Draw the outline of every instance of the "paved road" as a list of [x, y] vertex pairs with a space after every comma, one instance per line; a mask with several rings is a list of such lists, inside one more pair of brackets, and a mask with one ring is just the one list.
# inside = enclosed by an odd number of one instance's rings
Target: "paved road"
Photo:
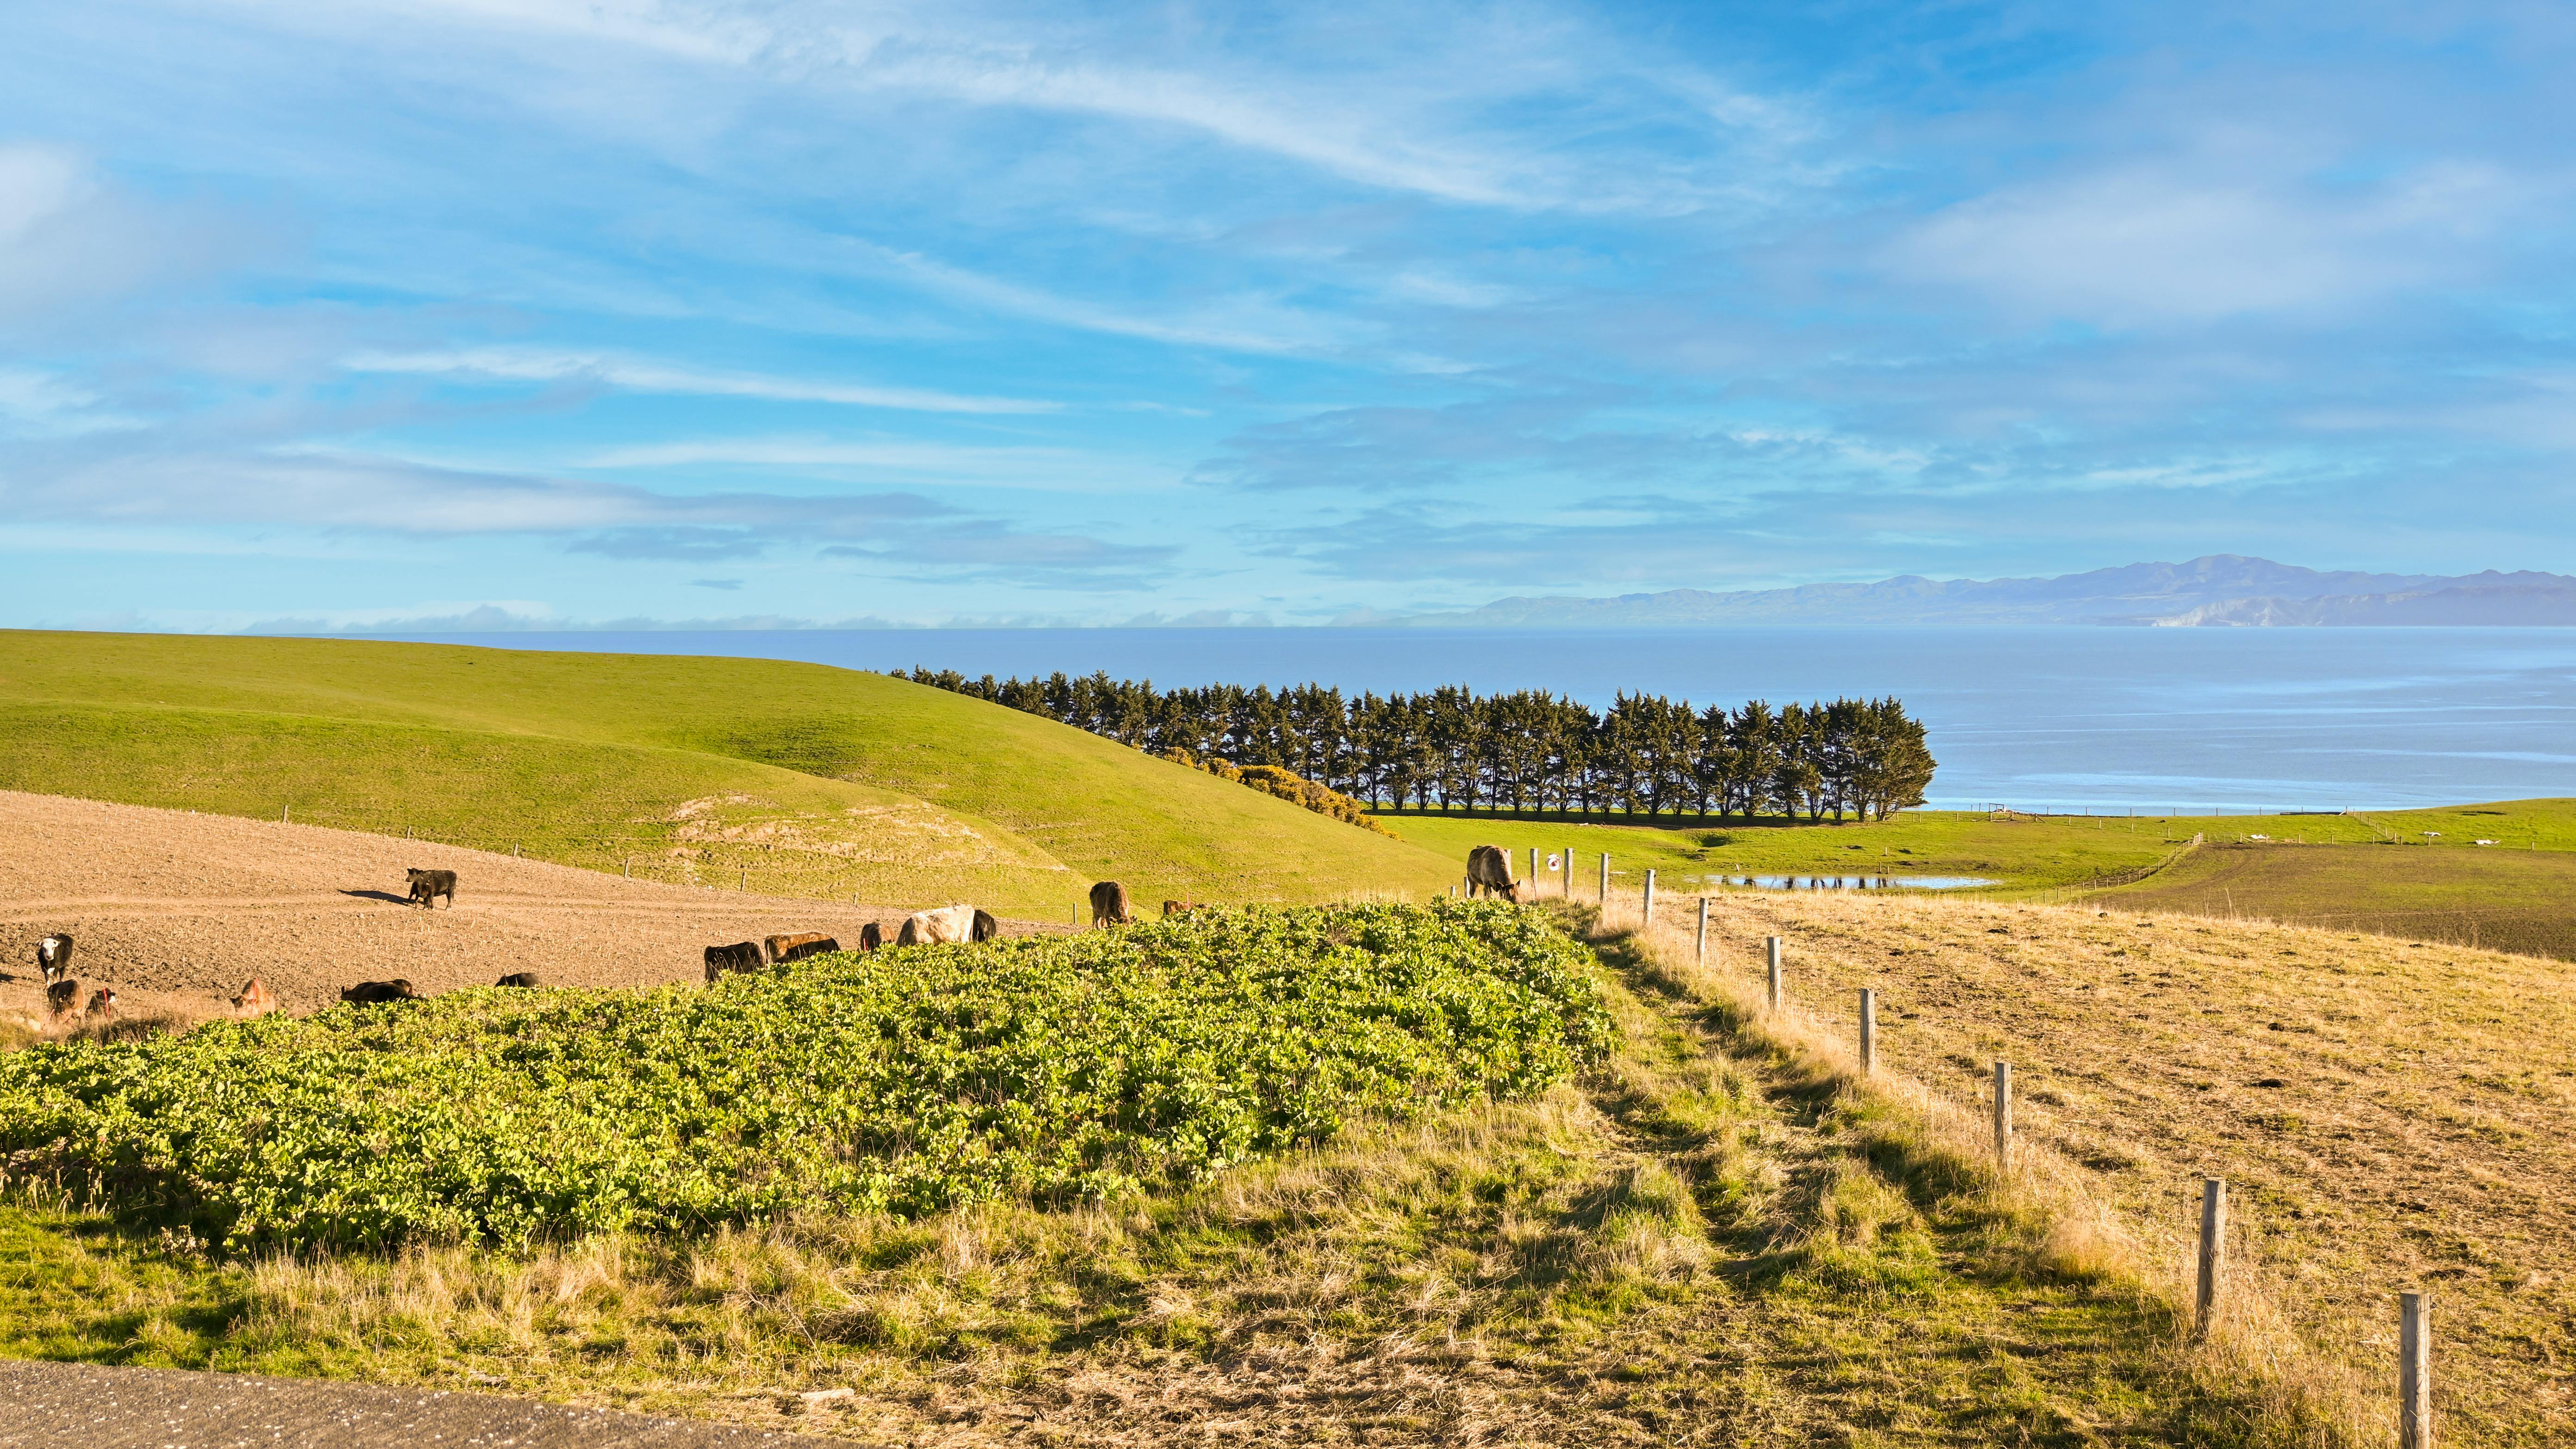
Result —
[[791, 1449], [812, 1439], [636, 1415], [567, 1408], [482, 1395], [221, 1374], [0, 1360], [0, 1449], [250, 1449], [395, 1449], [626, 1449], [752, 1449], [755, 1445]]

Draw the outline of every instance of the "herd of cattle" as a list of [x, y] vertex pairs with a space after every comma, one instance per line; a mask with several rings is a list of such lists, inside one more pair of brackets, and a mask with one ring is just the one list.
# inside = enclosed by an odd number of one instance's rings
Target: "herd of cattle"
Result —
[[[57, 1021], [79, 1018], [102, 1023], [116, 1016], [116, 992], [101, 985], [82, 1004], [82, 984], [70, 975], [74, 944], [71, 934], [56, 932], [41, 939], [35, 954], [45, 982], [49, 1012]], [[745, 972], [844, 949], [833, 936], [807, 931], [704, 948], [705, 980], [712, 985], [728, 972]], [[999, 936], [999, 923], [992, 914], [969, 904], [913, 913], [901, 924], [892, 946], [989, 942]], [[1485, 891], [1517, 902], [1519, 883], [1512, 879], [1508, 855], [1498, 846], [1478, 846], [1468, 858], [1469, 891]], [[431, 910], [442, 897], [452, 910], [458, 877], [453, 870], [409, 869], [407, 903]], [[1089, 897], [1094, 929], [1130, 924], [1135, 919], [1125, 887], [1108, 880], [1092, 886]], [[422, 999], [408, 979], [360, 982], [340, 992], [343, 1003], [372, 1004]], [[254, 976], [230, 1000], [243, 1015], [260, 1016], [280, 1008], [275, 994]], [[855, 949], [867, 953], [887, 945], [881, 926], [871, 921], [862, 927]], [[542, 983], [533, 971], [500, 976], [496, 987], [537, 989]], [[1164, 900], [1161, 910], [1167, 918], [1199, 909], [1194, 901]]]

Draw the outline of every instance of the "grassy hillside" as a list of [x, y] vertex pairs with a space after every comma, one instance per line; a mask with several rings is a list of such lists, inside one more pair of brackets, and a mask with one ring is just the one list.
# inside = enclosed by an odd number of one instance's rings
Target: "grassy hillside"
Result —
[[641, 875], [791, 894], [857, 895], [896, 903], [971, 896], [1010, 913], [1065, 919], [1093, 879], [1120, 878], [1139, 899], [1311, 900], [1362, 892], [1436, 892], [1452, 870], [1434, 855], [1036, 717], [879, 675], [775, 661], [525, 652], [377, 642], [0, 631], [0, 787], [145, 804], [420, 835]]
[[[1549, 935], [1616, 1026], [1604, 1060], [1577, 1079], [1440, 1111], [1421, 1098], [1398, 1120], [1354, 1115], [1296, 1149], [1203, 1180], [1054, 1209], [1010, 1199], [913, 1218], [816, 1210], [693, 1234], [613, 1233], [493, 1252], [429, 1241], [402, 1252], [227, 1258], [149, 1210], [114, 1217], [28, 1196], [0, 1209], [0, 1353], [473, 1387], [828, 1432], [879, 1443], [1152, 1445], [1161, 1443], [2060, 1444], [2340, 1445], [2328, 1422], [2220, 1354], [2181, 1346], [2170, 1303], [1907, 1117], [1906, 1104], [1752, 1024], [1723, 982], [1613, 936], [1596, 962], [1530, 912], [1441, 906], [1424, 912], [1340, 911], [1308, 924], [1312, 961], [1362, 993], [1389, 988], [1356, 954], [1395, 915], [1494, 928], [1497, 941]], [[932, 1093], [948, 1110], [987, 1113], [996, 1138], [1061, 1135], [1006, 1110], [1050, 1083], [1009, 1034], [965, 1029], [942, 1010], [936, 970], [924, 1021], [957, 1036], [958, 1056], [906, 1068], [975, 1087]], [[1158, 949], [1175, 934], [1160, 927], [1091, 941], [1095, 955], [1149, 947], [1155, 990], [1235, 990]], [[1228, 1054], [1222, 1069], [1299, 1079], [1282, 1106], [1306, 1101], [1304, 1047]], [[1483, 1010], [1458, 1001], [1408, 1020], [1427, 1036], [1498, 1024]], [[1113, 1092], [1083, 1107], [1103, 1124], [1163, 1121], [1152, 1097], [1122, 1104]], [[865, 963], [890, 976], [957, 955], [899, 950]], [[775, 972], [781, 990], [853, 968], [825, 959]], [[1232, 963], [1278, 991], [1289, 951]], [[757, 990], [692, 993], [712, 1022]], [[808, 1015], [777, 1020], [772, 1055], [803, 1045]], [[1111, 1068], [1150, 1083], [1164, 1072], [1122, 1049]], [[1355, 1021], [1346, 1045], [1399, 1024]], [[1296, 924], [1254, 912], [1246, 932]]]

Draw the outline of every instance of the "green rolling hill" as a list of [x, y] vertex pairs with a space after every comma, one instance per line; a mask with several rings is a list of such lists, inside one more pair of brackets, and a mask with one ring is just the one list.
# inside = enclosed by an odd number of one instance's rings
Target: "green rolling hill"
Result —
[[1442, 855], [1356, 828], [1047, 720], [881, 675], [781, 661], [516, 651], [367, 641], [0, 631], [0, 787], [431, 838], [641, 876], [785, 894], [853, 896], [888, 905], [972, 898], [1004, 913], [1067, 920], [1092, 880], [1122, 879], [1138, 900], [1308, 901], [1360, 894], [1423, 895], [1441, 891], [1461, 868]]

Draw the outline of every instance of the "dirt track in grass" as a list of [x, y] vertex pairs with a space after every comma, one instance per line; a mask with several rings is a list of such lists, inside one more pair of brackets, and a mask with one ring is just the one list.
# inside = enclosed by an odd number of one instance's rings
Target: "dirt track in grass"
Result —
[[[907, 911], [938, 902], [875, 906], [788, 899], [656, 883], [396, 837], [15, 792], [0, 792], [0, 1013], [44, 1014], [45, 991], [33, 954], [45, 934], [68, 931], [75, 938], [74, 974], [85, 988], [113, 987], [122, 1016], [220, 1017], [248, 977], [261, 979], [289, 1011], [307, 1011], [335, 1003], [342, 988], [359, 981], [405, 978], [424, 994], [491, 983], [503, 974], [533, 970], [548, 986], [629, 987], [703, 980], [703, 947], [784, 932], [820, 930], [852, 944], [870, 920], [892, 929]], [[454, 869], [460, 878], [453, 908], [423, 910], [404, 901], [405, 869]], [[1013, 935], [1044, 929], [1023, 921], [1005, 926]]]

